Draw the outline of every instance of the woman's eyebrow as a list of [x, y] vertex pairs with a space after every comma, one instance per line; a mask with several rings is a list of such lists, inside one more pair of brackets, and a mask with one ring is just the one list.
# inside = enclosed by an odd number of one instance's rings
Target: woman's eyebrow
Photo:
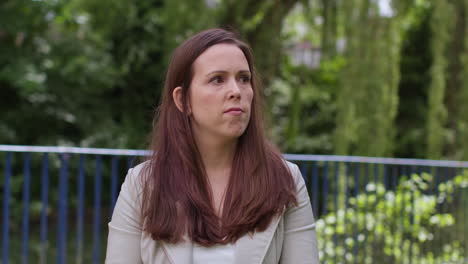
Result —
[[[215, 70], [217, 71], [208, 72], [210, 73], [206, 74], [206, 76], [209, 76], [215, 74], [224, 74], [228, 73], [228, 71], [220, 70]], [[250, 74], [250, 70], [242, 70], [238, 71], [238, 73], [246, 73]]]
[[215, 74], [223, 74], [227, 73], [227, 71], [219, 70], [215, 70], [217, 71], [208, 72], [210, 73], [206, 74], [206, 76], [209, 76]]

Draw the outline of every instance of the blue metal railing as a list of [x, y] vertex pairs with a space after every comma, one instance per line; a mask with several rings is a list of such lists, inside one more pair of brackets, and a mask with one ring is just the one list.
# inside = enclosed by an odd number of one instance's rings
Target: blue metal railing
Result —
[[[57, 147], [37, 147], [0, 145], [0, 163], [4, 168], [3, 180], [0, 186], [2, 193], [2, 263], [28, 263], [29, 260], [36, 259], [41, 263], [65, 263], [69, 262], [84, 263], [103, 263], [107, 230], [104, 226], [109, 220], [117, 198], [119, 189], [127, 169], [135, 165], [135, 158], [147, 156], [150, 152], [141, 150], [127, 150]], [[397, 193], [397, 189], [414, 173], [428, 172], [434, 174], [434, 182], [424, 193], [438, 195], [440, 184], [448, 182], [468, 167], [468, 162], [408, 159], [286, 154], [285, 158], [298, 164], [305, 179], [316, 218], [334, 229], [331, 239], [321, 241], [321, 258], [330, 263], [364, 263], [378, 252], [383, 250], [379, 238], [362, 232], [362, 224], [351, 217], [359, 218], [366, 217], [358, 214], [355, 204], [360, 195], [366, 194], [365, 208], [371, 208], [367, 214], [377, 210], [382, 205], [385, 211], [401, 205], [399, 215], [402, 217], [387, 227], [393, 230], [402, 229], [408, 224], [412, 226], [420, 219], [415, 219], [415, 192], [404, 193], [402, 200], [391, 203], [381, 203], [386, 199]], [[411, 237], [408, 241], [409, 245], [399, 245], [396, 240], [385, 246], [394, 249], [408, 247], [407, 254], [401, 258], [404, 263], [411, 263], [426, 251], [431, 250], [437, 253], [451, 240], [460, 241], [457, 245], [468, 252], [467, 230], [465, 224], [461, 224], [455, 238], [435, 233], [439, 238], [440, 248], [415, 247], [413, 243], [420, 243]], [[450, 204], [446, 202], [437, 204], [437, 212], [451, 212]], [[371, 200], [373, 190], [376, 194], [382, 187], [388, 192], [387, 196], [375, 195]], [[462, 200], [462, 220], [466, 220], [466, 204], [464, 208]], [[361, 247], [362, 243], [371, 243], [371, 249]], [[21, 236], [13, 235], [17, 230], [21, 230]], [[15, 237], [21, 237], [21, 243], [17, 243]], [[326, 251], [329, 246], [336, 252]], [[330, 223], [326, 219], [337, 218]], [[343, 230], [338, 229], [342, 221]], [[21, 225], [15, 223], [19, 218]]]
[[46, 247], [47, 237], [47, 230], [48, 226], [47, 219], [48, 195], [49, 189], [49, 176], [48, 165], [49, 167], [48, 153], [43, 154], [42, 163], [41, 186], [41, 200], [42, 204], [40, 222], [40, 240], [41, 246], [40, 253], [41, 251], [40, 258], [40, 263], [46, 263], [46, 255], [45, 253], [47, 249]]
[[79, 162], [78, 185], [78, 212], [77, 235], [77, 263], [83, 263], [83, 239], [84, 225], [83, 221], [84, 215], [85, 182], [84, 171], [85, 158], [82, 153], [79, 158]]
[[7, 153], [5, 160], [6, 161], [5, 165], [4, 182], [3, 210], [2, 212], [3, 216], [2, 227], [2, 263], [8, 263], [9, 243], [9, 206], [10, 192], [11, 170], [11, 159], [12, 153]]

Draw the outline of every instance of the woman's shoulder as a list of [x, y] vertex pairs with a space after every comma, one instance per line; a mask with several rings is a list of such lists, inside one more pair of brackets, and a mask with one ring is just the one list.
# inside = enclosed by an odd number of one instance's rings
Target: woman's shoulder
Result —
[[129, 191], [132, 196], [137, 196], [141, 195], [146, 179], [145, 175], [147, 175], [151, 162], [149, 161], [145, 161], [129, 169], [127, 174], [125, 178], [124, 185], [126, 185], [128, 193]]
[[149, 168], [150, 164], [151, 166], [151, 161], [149, 160], [143, 162], [138, 164], [132, 168], [129, 169], [128, 174], [128, 175], [132, 177], [137, 178], [141, 177]]
[[287, 167], [291, 174], [296, 184], [296, 185], [300, 184], [301, 179], [303, 180], [300, 170], [297, 164], [294, 163], [286, 160], [283, 160], [283, 161]]

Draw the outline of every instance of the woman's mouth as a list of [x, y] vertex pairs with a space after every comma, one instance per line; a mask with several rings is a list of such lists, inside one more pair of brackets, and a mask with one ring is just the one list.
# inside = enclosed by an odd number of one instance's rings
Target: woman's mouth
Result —
[[243, 113], [243, 110], [242, 109], [237, 107], [232, 107], [234, 108], [230, 108], [223, 112], [226, 114], [239, 115]]

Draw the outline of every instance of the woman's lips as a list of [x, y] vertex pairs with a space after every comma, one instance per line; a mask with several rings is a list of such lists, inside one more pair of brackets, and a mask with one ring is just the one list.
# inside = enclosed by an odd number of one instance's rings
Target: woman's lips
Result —
[[243, 112], [241, 108], [229, 108], [229, 109], [224, 112], [224, 113], [228, 114], [237, 115], [241, 115]]

